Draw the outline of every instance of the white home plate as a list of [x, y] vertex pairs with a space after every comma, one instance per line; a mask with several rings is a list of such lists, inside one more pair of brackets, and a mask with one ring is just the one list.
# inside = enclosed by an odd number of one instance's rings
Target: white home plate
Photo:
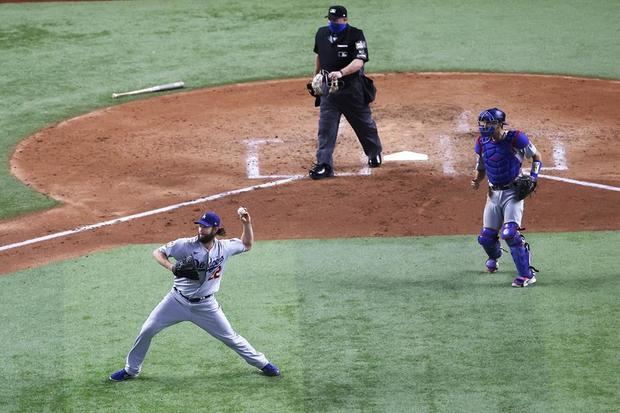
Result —
[[428, 160], [428, 155], [409, 151], [403, 151], [386, 155], [382, 156], [384, 161], [424, 161]]

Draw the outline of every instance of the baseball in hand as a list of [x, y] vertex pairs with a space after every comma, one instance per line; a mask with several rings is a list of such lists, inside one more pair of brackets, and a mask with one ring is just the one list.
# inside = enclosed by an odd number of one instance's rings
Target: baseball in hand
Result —
[[237, 213], [240, 217], [245, 214], [247, 214], [247, 210], [243, 207], [239, 207], [237, 211]]

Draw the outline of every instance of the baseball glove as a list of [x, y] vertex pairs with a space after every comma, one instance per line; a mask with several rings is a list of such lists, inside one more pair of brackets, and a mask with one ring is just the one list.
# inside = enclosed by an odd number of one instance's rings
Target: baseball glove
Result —
[[316, 93], [312, 86], [312, 82], [308, 82], [306, 85], [308, 91], [310, 95], [314, 97], [319, 97], [316, 94]]
[[319, 72], [319, 73], [315, 75], [311, 82], [307, 83], [307, 87], [311, 95], [315, 97], [319, 97], [323, 95], [323, 85], [326, 81], [323, 72]]
[[175, 263], [172, 269], [173, 274], [177, 277], [182, 278], [186, 278], [194, 280], [199, 280], [200, 277], [196, 263], [196, 262], [192, 256], [189, 256], [184, 259]]
[[529, 175], [523, 175], [518, 177], [515, 181], [515, 185], [517, 197], [518, 200], [522, 200], [529, 196], [536, 190], [537, 182], [533, 180]]

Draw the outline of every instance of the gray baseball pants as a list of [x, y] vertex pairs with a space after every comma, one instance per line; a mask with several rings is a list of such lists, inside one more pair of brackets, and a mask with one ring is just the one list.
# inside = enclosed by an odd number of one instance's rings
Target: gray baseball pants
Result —
[[180, 322], [189, 321], [197, 325], [211, 335], [224, 343], [242, 357], [247, 363], [260, 369], [269, 362], [263, 354], [256, 351], [245, 338], [237, 334], [231, 326], [214, 296], [197, 303], [191, 303], [174, 290], [171, 290], [153, 310], [143, 325], [139, 334], [127, 357], [125, 369], [129, 374], [137, 375], [140, 371], [153, 337], [164, 329]]
[[496, 191], [489, 191], [486, 202], [483, 215], [483, 227], [499, 230], [505, 222], [515, 222], [519, 227], [521, 225], [524, 207], [524, 200], [517, 200], [516, 190], [512, 188], [511, 189]]

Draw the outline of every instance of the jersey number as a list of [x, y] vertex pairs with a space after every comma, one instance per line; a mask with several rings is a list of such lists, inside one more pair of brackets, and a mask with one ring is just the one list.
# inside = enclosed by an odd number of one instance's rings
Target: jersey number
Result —
[[214, 272], [212, 274], [207, 280], [208, 281], [219, 278], [221, 274], [222, 268], [221, 266], [218, 266]]

